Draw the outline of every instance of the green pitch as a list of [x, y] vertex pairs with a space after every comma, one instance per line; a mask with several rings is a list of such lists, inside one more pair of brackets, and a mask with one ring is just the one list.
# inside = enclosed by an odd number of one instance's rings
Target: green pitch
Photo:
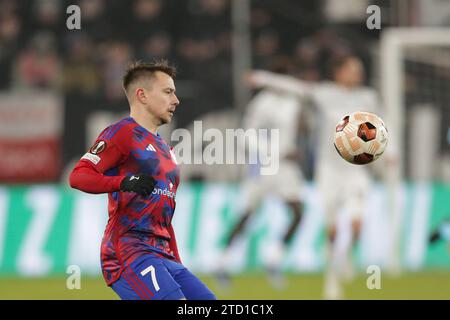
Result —
[[[215, 292], [219, 299], [287, 299], [291, 300], [304, 299], [322, 299], [322, 274], [306, 274], [286, 275], [286, 284], [284, 288], [278, 290], [272, 287], [264, 274], [245, 274], [235, 276], [227, 289], [218, 287], [213, 278], [209, 276], [201, 276], [202, 280]], [[383, 276], [381, 280], [381, 289], [367, 290], [366, 281], [368, 277], [361, 275], [352, 282], [345, 286], [346, 299], [450, 299], [450, 271], [444, 271], [440, 272], [425, 272], [406, 274], [396, 278]], [[114, 292], [106, 286], [101, 278], [81, 278], [81, 289], [67, 290], [66, 285], [66, 278], [12, 278], [0, 277], [0, 299], [118, 299]]]

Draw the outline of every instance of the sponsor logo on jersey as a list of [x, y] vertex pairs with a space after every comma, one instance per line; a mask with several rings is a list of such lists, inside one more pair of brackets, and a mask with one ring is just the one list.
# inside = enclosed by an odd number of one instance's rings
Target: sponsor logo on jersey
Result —
[[135, 180], [139, 180], [140, 177], [136, 176], [131, 176], [130, 179], [130, 181]]
[[101, 140], [97, 142], [92, 147], [89, 152], [92, 154], [96, 155], [101, 153], [102, 152], [106, 149], [106, 142], [102, 140]]
[[154, 188], [152, 194], [156, 195], [160, 195], [167, 196], [169, 198], [175, 198], [176, 194], [177, 193], [173, 192], [166, 188], [163, 189], [159, 188]]
[[86, 153], [81, 159], [85, 159], [88, 160], [96, 165], [100, 162], [101, 158], [98, 156], [94, 154], [90, 153]]

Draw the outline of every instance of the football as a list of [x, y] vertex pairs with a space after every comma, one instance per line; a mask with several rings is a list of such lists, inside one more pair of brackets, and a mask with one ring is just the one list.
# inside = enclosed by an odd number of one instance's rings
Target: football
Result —
[[334, 145], [340, 156], [347, 161], [353, 164], [361, 165], [370, 163], [376, 160], [382, 155], [386, 148], [388, 140], [388, 132], [384, 123], [379, 116], [372, 113], [362, 111], [358, 111], [343, 117], [338, 123], [335, 130]]

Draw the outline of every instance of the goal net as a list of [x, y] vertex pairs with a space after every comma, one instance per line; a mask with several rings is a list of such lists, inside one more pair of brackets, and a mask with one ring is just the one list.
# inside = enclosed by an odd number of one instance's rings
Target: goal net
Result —
[[[395, 148], [398, 164], [386, 168], [386, 179], [389, 191], [389, 205], [392, 220], [390, 233], [392, 242], [389, 263], [391, 271], [398, 273], [402, 266], [417, 268], [424, 264], [428, 248], [428, 232], [436, 217], [432, 207], [433, 198], [432, 193], [433, 182], [440, 179], [448, 179], [448, 155], [450, 151], [448, 137], [448, 131], [450, 127], [450, 28], [393, 28], [384, 31], [381, 38], [380, 49], [380, 87], [386, 114], [386, 122], [391, 133], [390, 140], [391, 148]], [[405, 197], [406, 190], [411, 193]]]

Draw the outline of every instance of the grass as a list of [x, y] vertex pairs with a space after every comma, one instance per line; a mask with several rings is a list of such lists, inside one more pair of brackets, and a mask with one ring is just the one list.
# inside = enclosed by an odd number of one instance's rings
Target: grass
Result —
[[[215, 293], [219, 299], [234, 299], [239, 300], [262, 299], [285, 299], [289, 300], [316, 299], [322, 299], [322, 286], [323, 282], [321, 274], [294, 274], [286, 275], [286, 285], [281, 291], [272, 287], [264, 274], [255, 273], [236, 275], [232, 280], [231, 284], [227, 290], [221, 290], [211, 276], [199, 276]], [[397, 278], [385, 276], [381, 278], [381, 289], [369, 290], [366, 285], [367, 276], [362, 274], [352, 282], [345, 285], [345, 294], [347, 299], [450, 299], [450, 272], [425, 272], [405, 274]], [[64, 299], [103, 300], [118, 299], [115, 293], [105, 285], [102, 278], [81, 278], [81, 289], [70, 290], [66, 288], [66, 278], [62, 277], [42, 278], [29, 278], [1, 277], [0, 282], [0, 299], [22, 299], [26, 300], [31, 299], [58, 300]]]

